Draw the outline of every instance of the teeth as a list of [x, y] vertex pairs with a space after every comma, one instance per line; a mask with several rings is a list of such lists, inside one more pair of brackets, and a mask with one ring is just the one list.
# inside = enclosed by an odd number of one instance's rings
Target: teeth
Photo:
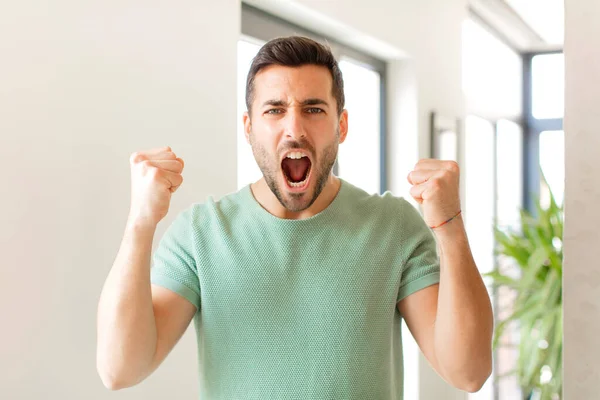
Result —
[[298, 182], [297, 183], [291, 182], [288, 179], [288, 184], [292, 187], [303, 187], [306, 182], [306, 178], [304, 181]]
[[307, 157], [304, 153], [300, 152], [292, 152], [287, 155], [287, 158], [294, 159], [299, 159], [303, 157]]

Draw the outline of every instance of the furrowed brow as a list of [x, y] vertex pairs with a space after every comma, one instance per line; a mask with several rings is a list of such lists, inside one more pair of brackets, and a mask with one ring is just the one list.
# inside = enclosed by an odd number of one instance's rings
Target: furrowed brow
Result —
[[[315, 98], [310, 98], [301, 102], [301, 106], [323, 105], [328, 107], [329, 103], [323, 99]], [[270, 106], [279, 107], [289, 106], [288, 102], [278, 99], [270, 99], [263, 103], [262, 107]]]

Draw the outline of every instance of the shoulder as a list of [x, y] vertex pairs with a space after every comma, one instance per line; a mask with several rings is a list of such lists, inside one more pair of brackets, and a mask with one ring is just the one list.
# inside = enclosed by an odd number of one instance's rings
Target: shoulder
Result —
[[237, 192], [228, 194], [217, 199], [212, 195], [207, 196], [204, 201], [192, 203], [180, 210], [175, 212], [170, 216], [171, 220], [166, 229], [164, 236], [181, 243], [202, 243], [214, 236], [223, 233], [227, 233], [232, 222], [241, 211], [244, 208], [239, 198], [239, 191]]
[[365, 217], [370, 220], [377, 220], [380, 227], [389, 226], [389, 229], [397, 233], [401, 232], [405, 233], [426, 232], [428, 229], [417, 206], [412, 203], [403, 196], [399, 196], [388, 190], [381, 194], [377, 193], [371, 194], [361, 189], [346, 182], [347, 187], [346, 206], [347, 212]]
[[243, 210], [247, 209], [245, 205], [244, 188], [235, 192], [230, 193], [220, 197], [213, 195], [207, 196], [205, 200], [201, 202], [195, 202], [179, 212], [177, 218], [186, 221], [192, 225], [211, 223], [209, 221], [230, 220], [237, 217]]
[[374, 213], [378, 213], [379, 212], [388, 214], [388, 213], [392, 212], [396, 214], [408, 211], [415, 210], [414, 206], [403, 197], [394, 194], [388, 190], [383, 193], [369, 193], [364, 190], [344, 181], [347, 193], [346, 200], [346, 204], [354, 209], [361, 209], [368, 210]]

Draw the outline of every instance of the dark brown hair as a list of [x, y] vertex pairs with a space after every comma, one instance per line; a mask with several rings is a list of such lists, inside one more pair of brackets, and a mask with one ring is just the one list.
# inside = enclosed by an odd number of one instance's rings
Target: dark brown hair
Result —
[[263, 69], [271, 65], [276, 65], [292, 67], [297, 67], [305, 65], [316, 65], [328, 68], [332, 76], [332, 95], [336, 99], [338, 115], [344, 110], [345, 100], [342, 73], [334, 56], [329, 48], [309, 38], [298, 36], [291, 36], [273, 39], [265, 44], [259, 51], [253, 60], [247, 77], [246, 88], [246, 104], [248, 111], [251, 111], [251, 107], [254, 96], [254, 82], [256, 74]]

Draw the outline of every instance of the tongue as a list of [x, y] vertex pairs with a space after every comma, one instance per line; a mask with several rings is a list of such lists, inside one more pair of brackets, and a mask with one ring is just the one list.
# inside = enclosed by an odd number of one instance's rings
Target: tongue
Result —
[[285, 158], [283, 161], [283, 165], [284, 171], [291, 180], [293, 182], [299, 182], [303, 180], [309, 167], [310, 163], [307, 157], [303, 157], [299, 159], [295, 159]]

